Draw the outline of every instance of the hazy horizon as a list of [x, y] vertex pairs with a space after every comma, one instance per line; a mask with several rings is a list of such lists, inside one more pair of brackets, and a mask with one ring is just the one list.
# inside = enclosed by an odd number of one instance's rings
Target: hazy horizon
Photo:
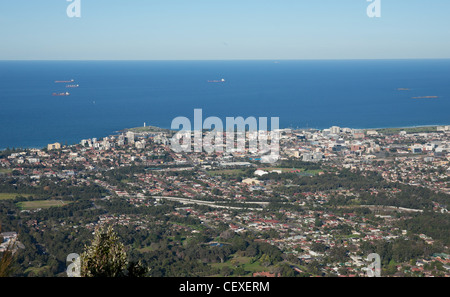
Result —
[[449, 17], [450, 3], [444, 0], [425, 1], [419, 0], [392, 1], [380, 0], [380, 17], [369, 17], [367, 10], [371, 3], [364, 0], [344, 1], [324, 0], [316, 1], [286, 0], [281, 3], [267, 0], [228, 1], [224, 2], [207, 0], [131, 1], [124, 3], [108, 0], [87, 1], [78, 0], [80, 17], [70, 17], [67, 9], [75, 2], [47, 0], [38, 1], [17, 0], [0, 2], [0, 36], [2, 43], [0, 50], [0, 60], [210, 60], [326, 60], [371, 59], [450, 59]]

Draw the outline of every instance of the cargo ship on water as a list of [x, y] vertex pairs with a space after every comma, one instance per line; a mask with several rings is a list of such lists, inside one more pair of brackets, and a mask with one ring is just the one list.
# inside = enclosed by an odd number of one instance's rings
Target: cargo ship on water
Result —
[[73, 84], [69, 85], [66, 85], [66, 88], [77, 88], [80, 86], [77, 84]]
[[68, 96], [71, 94], [68, 92], [56, 93], [56, 92], [51, 95], [56, 96]]
[[72, 79], [68, 81], [67, 80], [65, 81], [55, 81], [55, 83], [70, 83], [74, 82], [74, 79]]
[[440, 97], [437, 96], [421, 96], [417, 97], [412, 97], [412, 99], [436, 99]]
[[218, 83], [225, 82], [225, 79], [221, 78], [223, 79], [217, 80], [208, 80], [209, 83]]

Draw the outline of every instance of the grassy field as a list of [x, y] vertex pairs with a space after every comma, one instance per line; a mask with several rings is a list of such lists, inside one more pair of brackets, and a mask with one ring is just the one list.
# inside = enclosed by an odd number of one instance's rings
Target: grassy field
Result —
[[212, 176], [233, 175], [237, 175], [246, 173], [245, 172], [245, 170], [241, 169], [224, 169], [222, 170], [215, 170], [207, 171], [208, 174]]
[[153, 248], [149, 246], [145, 246], [147, 247], [139, 248], [138, 250], [139, 252], [144, 253], [152, 252], [156, 250], [157, 250], [157, 248]]
[[269, 171], [269, 172], [273, 170], [280, 171], [283, 173], [287, 173], [295, 171], [297, 171], [303, 174], [308, 175], [315, 175], [324, 170], [319, 169], [315, 170], [306, 170], [303, 168], [281, 168], [273, 167], [269, 167], [267, 168], [260, 168], [265, 171]]
[[12, 193], [0, 193], [0, 200], [2, 200], [15, 199], [17, 195], [18, 196], [21, 194]]
[[143, 127], [144, 126], [140, 127], [136, 127], [125, 129], [125, 131], [130, 131], [136, 133], [153, 132], [170, 132], [170, 130], [169, 129], [165, 129], [153, 126], [149, 126]]
[[270, 268], [260, 265], [262, 264], [258, 261], [251, 263], [251, 257], [247, 257], [239, 256], [235, 255], [233, 258], [223, 263], [214, 263], [210, 265], [213, 267], [218, 268], [222, 269], [222, 268], [227, 266], [231, 268], [232, 269], [236, 268], [237, 266], [241, 266], [246, 271], [247, 271], [249, 276], [256, 272], [266, 271]]
[[422, 133], [433, 132], [437, 132], [437, 126], [423, 126], [421, 127], [416, 127], [396, 128], [391, 128], [373, 129], [375, 130], [382, 133], [386, 135], [390, 135], [397, 134], [401, 131], [405, 131], [408, 133]]
[[70, 202], [65, 202], [61, 200], [37, 200], [35, 201], [27, 201], [19, 202], [17, 205], [23, 210], [30, 210], [40, 208], [46, 208], [63, 206], [69, 203]]
[[[294, 170], [299, 171], [303, 174], [308, 175], [315, 175], [324, 170], [306, 170], [303, 168], [286, 168], [268, 167], [264, 168], [263, 166], [259, 169], [269, 172], [273, 170], [281, 171], [283, 173], [288, 173], [294, 171]], [[215, 170], [207, 171], [208, 174], [212, 176], [222, 176], [226, 175], [231, 176], [237, 176], [241, 174], [245, 174], [247, 169], [224, 169], [220, 170]]]
[[0, 174], [3, 174], [1, 173], [6, 174], [12, 173], [13, 170], [11, 169], [0, 168]]
[[320, 173], [321, 172], [323, 172], [323, 170], [319, 170], [321, 169], [317, 170], [306, 170], [301, 172], [300, 174], [311, 175], [316, 175]]
[[24, 273], [27, 275], [29, 275], [31, 277], [39, 276], [41, 273], [43, 274], [47, 273], [50, 269], [51, 267], [48, 265], [40, 267], [39, 268], [35, 267], [31, 267], [26, 269]]

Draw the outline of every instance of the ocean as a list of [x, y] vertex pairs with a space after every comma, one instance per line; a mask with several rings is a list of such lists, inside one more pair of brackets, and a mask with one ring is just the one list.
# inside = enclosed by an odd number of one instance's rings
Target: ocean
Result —
[[[203, 108], [203, 117], [216, 116], [224, 120], [228, 117], [279, 117], [280, 128], [329, 128], [333, 125], [358, 129], [364, 128], [402, 127], [450, 124], [450, 60], [279, 60], [258, 61], [0, 61], [0, 149], [17, 147], [40, 148], [50, 143], [73, 144], [88, 138], [100, 138], [115, 134], [120, 130], [144, 125], [170, 128], [173, 118], [182, 116], [193, 119], [195, 108]], [[52, 96], [52, 93], [70, 92], [70, 96]], [[78, 84], [78, 88], [65, 88], [69, 84]], [[71, 83], [55, 83], [55, 81], [71, 81]]]

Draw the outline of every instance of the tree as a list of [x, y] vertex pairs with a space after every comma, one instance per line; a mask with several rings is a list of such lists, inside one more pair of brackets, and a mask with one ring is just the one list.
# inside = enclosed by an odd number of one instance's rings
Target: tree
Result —
[[246, 274], [246, 273], [245, 269], [241, 266], [240, 266], [236, 268], [234, 272], [237, 276], [242, 276]]
[[232, 269], [228, 266], [224, 266], [221, 271], [221, 273], [225, 276], [229, 276], [233, 273]]
[[94, 239], [91, 244], [81, 256], [81, 276], [88, 277], [122, 277], [126, 276], [133, 277], [142, 276], [147, 273], [147, 269], [143, 268], [139, 263], [128, 263], [124, 245], [119, 240], [111, 225], [106, 228], [99, 228], [96, 230]]
[[294, 269], [290, 267], [287, 263], [281, 263], [279, 266], [274, 269], [274, 272], [276, 276], [289, 277], [296, 277]]
[[[11, 240], [5, 251], [1, 254], [0, 261], [0, 277], [8, 277], [12, 272], [12, 268], [11, 268], [13, 260], [13, 251], [11, 250], [14, 246], [14, 241], [11, 245]], [[1, 224], [0, 226], [0, 233], [1, 231]], [[2, 240], [3, 242], [3, 238], [1, 238]]]
[[393, 260], [391, 260], [387, 266], [383, 271], [388, 275], [392, 275], [396, 273], [397, 271], [397, 265], [395, 261]]
[[270, 258], [267, 254], [263, 254], [260, 259], [261, 264], [266, 267], [270, 266], [271, 264], [272, 266], [272, 262]]
[[311, 249], [315, 252], [324, 253], [328, 248], [325, 244], [321, 243], [317, 243], [315, 242], [311, 245]]

